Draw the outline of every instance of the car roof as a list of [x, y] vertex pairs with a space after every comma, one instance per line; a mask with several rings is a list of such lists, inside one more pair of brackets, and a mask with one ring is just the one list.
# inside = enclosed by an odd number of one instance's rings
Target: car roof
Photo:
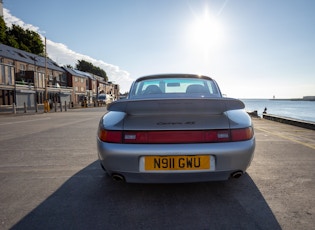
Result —
[[149, 75], [138, 78], [136, 81], [137, 82], [150, 79], [165, 78], [199, 78], [209, 80], [213, 80], [213, 79], [209, 77], [204, 75], [190, 74], [158, 74], [154, 75]]

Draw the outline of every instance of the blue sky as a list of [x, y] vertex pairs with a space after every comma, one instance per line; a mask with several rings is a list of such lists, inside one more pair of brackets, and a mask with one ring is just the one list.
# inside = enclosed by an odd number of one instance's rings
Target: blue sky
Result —
[[131, 81], [143, 75], [162, 73], [190, 73], [203, 74], [213, 77], [219, 84], [223, 93], [230, 97], [243, 98], [296, 98], [315, 94], [315, 1], [311, 0], [152, 0], [106, 0], [98, 1], [58, 0], [50, 1], [30, 0], [26, 1], [14, 0], [4, 0], [5, 18], [7, 24], [19, 24], [24, 27], [33, 29], [47, 38], [48, 55], [60, 65], [75, 64], [77, 60], [84, 59], [104, 69], [111, 80], [121, 85], [122, 92], [128, 91]]

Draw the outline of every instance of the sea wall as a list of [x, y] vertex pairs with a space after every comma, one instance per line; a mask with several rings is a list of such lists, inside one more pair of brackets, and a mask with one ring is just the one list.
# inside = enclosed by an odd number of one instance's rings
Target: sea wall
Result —
[[275, 115], [269, 114], [263, 114], [263, 118], [269, 120], [275, 121], [278, 122], [292, 125], [296, 126], [313, 130], [315, 130], [315, 124], [314, 122], [301, 120], [291, 118], [283, 117]]

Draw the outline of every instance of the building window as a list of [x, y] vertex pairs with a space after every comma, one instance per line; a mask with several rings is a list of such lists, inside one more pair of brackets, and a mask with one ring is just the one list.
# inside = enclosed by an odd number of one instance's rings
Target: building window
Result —
[[0, 65], [0, 84], [10, 85], [14, 85], [14, 67], [5, 65]]
[[78, 82], [78, 77], [75, 77], [75, 82]]
[[20, 76], [25, 76], [25, 72], [26, 68], [25, 65], [21, 64], [20, 65]]
[[66, 82], [67, 80], [66, 74], [61, 74], [61, 80], [62, 82]]
[[44, 73], [38, 73], [38, 87], [43, 88], [45, 87], [45, 78]]
[[13, 67], [11, 67], [7, 66], [8, 70], [7, 73], [8, 71], [8, 82], [6, 82], [10, 85], [13, 85], [13, 78], [14, 74], [13, 71]]
[[5, 84], [5, 66], [4, 65], [0, 65], [0, 84]]

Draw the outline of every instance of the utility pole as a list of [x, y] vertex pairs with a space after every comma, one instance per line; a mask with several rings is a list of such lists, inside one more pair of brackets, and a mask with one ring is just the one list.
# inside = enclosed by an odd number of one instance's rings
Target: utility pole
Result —
[[3, 0], [0, 0], [0, 17], [3, 17]]
[[47, 47], [46, 36], [45, 38], [45, 100], [48, 100], [48, 87], [47, 89], [48, 81], [48, 77], [47, 62]]
[[45, 97], [44, 108], [44, 112], [48, 112], [50, 111], [48, 97], [48, 78], [47, 61], [47, 45], [46, 36], [45, 39]]

